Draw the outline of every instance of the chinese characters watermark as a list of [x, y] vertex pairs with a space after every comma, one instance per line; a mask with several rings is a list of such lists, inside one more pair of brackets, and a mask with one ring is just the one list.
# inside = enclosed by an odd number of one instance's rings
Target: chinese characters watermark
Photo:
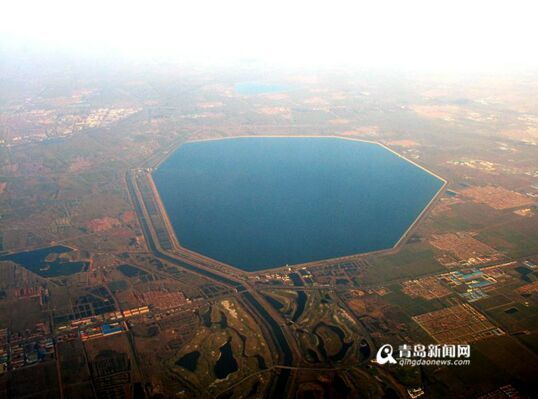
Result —
[[395, 358], [393, 348], [390, 344], [386, 344], [379, 348], [376, 357], [376, 362], [381, 365], [387, 364], [396, 364], [413, 366], [422, 365], [434, 365], [438, 366], [445, 365], [469, 365], [471, 352], [469, 344], [460, 344], [456, 345], [452, 344], [431, 344], [427, 346], [420, 344], [411, 345], [405, 344], [398, 346], [398, 353], [399, 357]]

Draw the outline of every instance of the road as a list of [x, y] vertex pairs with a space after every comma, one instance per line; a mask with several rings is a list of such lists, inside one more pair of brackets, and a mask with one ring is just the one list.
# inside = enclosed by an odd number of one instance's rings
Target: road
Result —
[[[271, 315], [271, 311], [265, 308], [256, 298], [251, 287], [246, 283], [234, 280], [230, 278], [201, 267], [192, 262], [171, 255], [164, 252], [159, 249], [155, 241], [145, 213], [139, 197], [137, 191], [132, 174], [128, 172], [126, 176], [127, 188], [139, 219], [148, 248], [155, 257], [215, 281], [220, 284], [225, 285], [233, 289], [242, 296], [244, 301], [250, 305], [249, 308], [258, 315], [257, 319], [262, 322], [266, 331], [270, 332], [273, 342], [279, 353], [280, 361], [284, 366], [291, 366], [293, 363], [293, 352], [286, 337], [286, 333], [281, 326]], [[286, 386], [290, 375], [289, 371], [285, 370], [279, 374], [274, 384], [276, 393], [282, 393]]]

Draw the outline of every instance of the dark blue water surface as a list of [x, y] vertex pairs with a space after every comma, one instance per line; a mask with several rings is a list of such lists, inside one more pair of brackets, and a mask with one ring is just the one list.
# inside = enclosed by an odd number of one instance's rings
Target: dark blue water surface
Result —
[[393, 246], [443, 185], [442, 181], [376, 144], [332, 138], [240, 138], [183, 144], [152, 174], [177, 236], [182, 246], [248, 271], [338, 257], [389, 248]]
[[54, 246], [35, 250], [17, 253], [8, 255], [0, 256], [0, 261], [11, 261], [19, 264], [30, 271], [43, 277], [55, 277], [72, 275], [87, 269], [89, 262], [80, 261], [70, 262], [62, 258], [58, 258], [52, 261], [47, 261], [47, 257], [51, 254], [58, 254], [58, 255], [72, 251], [72, 249], [64, 246]]

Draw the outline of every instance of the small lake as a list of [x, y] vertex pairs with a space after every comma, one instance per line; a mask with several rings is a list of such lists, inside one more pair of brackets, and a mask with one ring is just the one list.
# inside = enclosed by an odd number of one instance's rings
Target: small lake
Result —
[[244, 138], [188, 143], [183, 145], [158, 167], [153, 177], [178, 239], [182, 246], [223, 262], [248, 271], [254, 271], [380, 250], [393, 247], [443, 185], [441, 180], [379, 145], [371, 143], [333, 138], [284, 138]]
[[[1, 256], [0, 261], [11, 261], [18, 264], [32, 272], [42, 277], [55, 277], [71, 275], [87, 269], [89, 263], [81, 261], [70, 262], [58, 256], [72, 251], [72, 249], [64, 246], [54, 246], [35, 250], [22, 252]], [[50, 255], [53, 255], [54, 260], [50, 260]]]
[[177, 360], [175, 364], [184, 368], [192, 372], [195, 372], [196, 368], [197, 368], [198, 360], [200, 356], [200, 352], [198, 351], [194, 351], [186, 354], [178, 360]]
[[295, 322], [299, 319], [304, 311], [307, 299], [307, 296], [304, 291], [297, 291], [297, 302], [296, 300], [297, 305], [296, 309], [292, 317], [292, 321]]
[[220, 356], [215, 365], [214, 370], [215, 374], [218, 379], [224, 379], [230, 374], [238, 370], [238, 366], [237, 362], [234, 357], [231, 344], [231, 338], [220, 348]]

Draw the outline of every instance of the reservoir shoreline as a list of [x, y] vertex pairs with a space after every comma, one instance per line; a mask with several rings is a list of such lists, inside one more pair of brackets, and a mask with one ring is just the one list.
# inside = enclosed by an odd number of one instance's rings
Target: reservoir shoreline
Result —
[[[155, 159], [151, 167], [146, 169], [148, 178], [160, 212], [171, 237], [174, 237], [174, 249], [194, 255], [197, 255], [207, 260], [211, 259], [220, 271], [228, 270], [235, 273], [255, 274], [265, 270], [277, 271], [285, 269], [292, 269], [320, 264], [335, 263], [359, 258], [375, 254], [386, 254], [396, 252], [408, 238], [445, 190], [448, 183], [447, 180], [414, 161], [409, 159], [382, 143], [375, 141], [356, 138], [344, 137], [336, 135], [279, 135], [264, 134], [262, 135], [239, 135], [220, 138], [215, 138], [188, 140], [178, 143], [172, 148], [168, 148], [159, 158]], [[440, 181], [442, 183], [431, 199], [422, 209], [415, 219], [398, 239], [392, 247], [377, 250], [364, 252], [338, 257], [333, 257], [311, 261], [304, 263], [297, 263], [286, 265], [270, 266], [255, 270], [246, 270], [213, 258], [182, 246], [178, 238], [161, 199], [153, 178], [152, 172], [165, 161], [180, 147], [184, 144], [215, 141], [239, 139], [255, 139], [257, 138], [291, 138], [338, 139], [359, 142], [374, 144], [387, 150], [401, 159], [419, 168]]]

